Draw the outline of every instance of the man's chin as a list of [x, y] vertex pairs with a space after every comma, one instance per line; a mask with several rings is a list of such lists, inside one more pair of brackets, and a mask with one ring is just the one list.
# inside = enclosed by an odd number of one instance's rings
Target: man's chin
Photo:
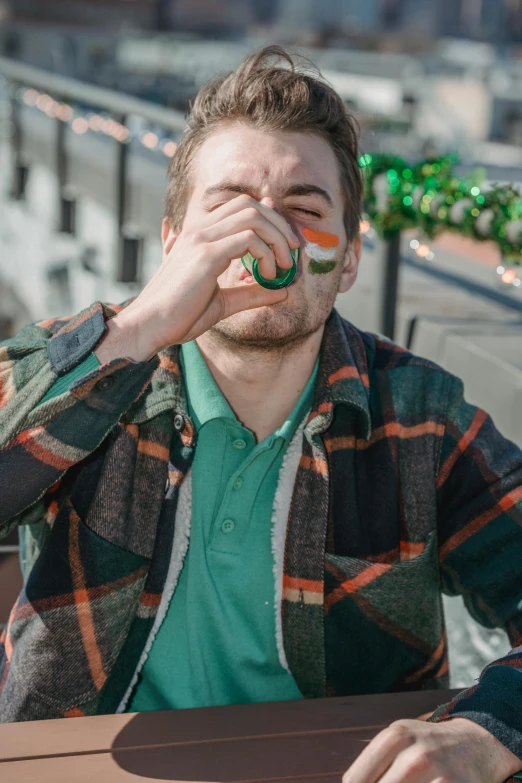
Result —
[[286, 307], [284, 302], [276, 305], [265, 306], [250, 310], [240, 312], [222, 321], [210, 330], [214, 335], [245, 348], [264, 350], [279, 349], [302, 339], [310, 333], [308, 319], [305, 313], [298, 313], [293, 309]]

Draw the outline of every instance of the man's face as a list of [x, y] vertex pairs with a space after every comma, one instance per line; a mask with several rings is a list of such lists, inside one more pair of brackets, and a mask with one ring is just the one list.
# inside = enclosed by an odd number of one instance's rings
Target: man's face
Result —
[[[301, 255], [295, 280], [288, 288], [288, 297], [284, 302], [238, 313], [216, 325], [212, 331], [227, 338], [241, 347], [264, 349], [284, 348], [301, 341], [322, 327], [331, 312], [337, 292], [348, 290], [355, 280], [360, 246], [359, 240], [349, 247], [343, 221], [344, 205], [337, 160], [329, 144], [319, 136], [298, 132], [262, 132], [241, 124], [224, 126], [209, 136], [199, 149], [192, 163], [192, 188], [183, 227], [196, 230], [203, 220], [208, 224], [208, 214], [242, 192], [279, 212], [285, 218], [301, 241]], [[240, 259], [235, 259], [217, 281], [224, 287], [244, 285], [245, 272]], [[316, 250], [323, 234], [334, 235], [327, 244], [338, 243], [334, 248]]]

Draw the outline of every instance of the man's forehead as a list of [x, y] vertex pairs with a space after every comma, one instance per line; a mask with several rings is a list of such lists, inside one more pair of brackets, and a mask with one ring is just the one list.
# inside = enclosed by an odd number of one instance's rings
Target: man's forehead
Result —
[[194, 162], [193, 185], [204, 190], [218, 186], [223, 182], [244, 182], [256, 189], [268, 183], [283, 194], [290, 185], [305, 182], [314, 184], [326, 190], [338, 190], [339, 176], [336, 159], [330, 147], [324, 140], [308, 134], [287, 132], [265, 133], [248, 128], [234, 129], [215, 133], [209, 137], [200, 148]]

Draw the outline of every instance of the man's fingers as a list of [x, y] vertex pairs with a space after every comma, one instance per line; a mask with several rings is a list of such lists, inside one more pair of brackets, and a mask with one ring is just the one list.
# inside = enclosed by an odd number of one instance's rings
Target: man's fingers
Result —
[[258, 264], [262, 276], [268, 279], [273, 279], [276, 275], [276, 262], [274, 254], [271, 248], [251, 229], [247, 229], [239, 233], [228, 236], [213, 244], [217, 251], [216, 256], [221, 259], [220, 268], [216, 270], [218, 275], [228, 267], [232, 259], [244, 257], [249, 251], [253, 257], [258, 259]]
[[397, 723], [390, 726], [375, 737], [365, 748], [343, 777], [342, 783], [378, 783], [392, 766], [398, 754], [411, 744], [411, 737], [406, 727]]
[[300, 244], [299, 239], [283, 216], [270, 207], [257, 201], [246, 194], [242, 194], [230, 200], [212, 212], [216, 222], [250, 208], [254, 208], [269, 221], [285, 236], [287, 243], [292, 249], [296, 249]]
[[221, 289], [221, 293], [223, 305], [223, 319], [242, 311], [275, 304], [284, 301], [288, 296], [288, 292], [286, 288], [275, 290], [266, 289], [256, 284], [246, 284], [230, 288], [225, 288]]
[[[214, 225], [207, 227], [204, 231], [205, 241], [212, 243], [233, 235], [249, 230], [253, 231], [272, 251], [279, 266], [289, 270], [292, 266], [292, 260], [290, 254], [290, 249], [287, 238], [274, 223], [269, 220], [254, 207], [249, 207], [241, 212], [228, 216]], [[260, 259], [261, 273], [265, 276]]]
[[418, 752], [413, 752], [409, 750], [400, 754], [400, 755], [382, 777], [378, 778], [378, 783], [438, 783], [445, 778], [435, 770], [427, 757]]

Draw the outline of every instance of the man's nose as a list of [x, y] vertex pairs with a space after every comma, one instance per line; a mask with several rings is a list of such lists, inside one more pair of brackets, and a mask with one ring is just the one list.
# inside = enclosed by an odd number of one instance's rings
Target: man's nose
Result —
[[293, 231], [298, 237], [297, 228], [292, 219], [286, 213], [285, 215], [282, 203], [277, 199], [270, 196], [265, 196], [259, 202], [271, 208], [279, 214], [284, 217], [286, 221], [290, 226]]

